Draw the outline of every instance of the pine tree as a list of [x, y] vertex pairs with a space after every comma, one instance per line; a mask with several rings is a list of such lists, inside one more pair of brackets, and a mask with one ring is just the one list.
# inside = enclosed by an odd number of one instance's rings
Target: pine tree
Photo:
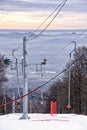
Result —
[[4, 92], [6, 85], [6, 83], [8, 80], [5, 74], [6, 74], [6, 71], [7, 67], [9, 64], [8, 65], [9, 59], [5, 58], [4, 57], [4, 56], [0, 54], [0, 105], [3, 104], [5, 104], [5, 105], [2, 106], [4, 107], [0, 107], [0, 114], [6, 114], [11, 112], [12, 111], [12, 107], [11, 104], [6, 105], [6, 104], [5, 103], [9, 101], [10, 100], [11, 102], [11, 98], [7, 97], [9, 96], [4, 93]]

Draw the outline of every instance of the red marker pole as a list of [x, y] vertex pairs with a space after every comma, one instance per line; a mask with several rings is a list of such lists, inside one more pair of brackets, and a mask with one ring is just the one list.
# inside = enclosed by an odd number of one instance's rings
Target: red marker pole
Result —
[[50, 106], [50, 114], [52, 115], [57, 113], [57, 102], [55, 102], [51, 101]]

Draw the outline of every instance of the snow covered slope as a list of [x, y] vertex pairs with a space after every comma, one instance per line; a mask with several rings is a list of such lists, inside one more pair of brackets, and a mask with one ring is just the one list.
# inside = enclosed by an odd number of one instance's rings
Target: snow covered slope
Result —
[[7, 114], [9, 115], [0, 116], [0, 130], [87, 130], [87, 116], [80, 115], [70, 114], [59, 114], [55, 115], [45, 114], [29, 114], [30, 119], [25, 120], [21, 119], [20, 119], [22, 115], [23, 114]]

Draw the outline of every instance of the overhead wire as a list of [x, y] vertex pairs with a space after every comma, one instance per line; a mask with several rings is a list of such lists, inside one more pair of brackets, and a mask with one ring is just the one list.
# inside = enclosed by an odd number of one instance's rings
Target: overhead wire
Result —
[[87, 29], [84, 29], [84, 31], [83, 29], [81, 33], [77, 35], [77, 37], [73, 39], [73, 41], [77, 40], [83, 33], [87, 32]]
[[37, 87], [31, 91], [24, 95], [22, 95], [22, 96], [15, 99], [2, 104], [0, 104], [0, 107], [3, 107], [4, 105], [12, 103], [14, 101], [16, 101], [25, 97], [26, 96], [30, 95], [38, 90], [49, 83], [50, 82], [57, 78], [59, 76], [63, 73], [68, 69], [70, 69], [68, 68], [77, 62], [84, 56], [87, 54], [87, 52], [86, 52], [82, 54], [79, 58], [74, 61], [67, 67], [60, 72], [52, 78], [38, 87]]
[[42, 23], [38, 26], [36, 30], [33, 31], [29, 37], [31, 37], [34, 33], [38, 31], [43, 24], [55, 13], [64, 2], [65, 1], [67, 0], [63, 0], [51, 13]]
[[[35, 32], [39, 30], [39, 28], [43, 25], [47, 18], [37, 27], [37, 28], [30, 32], [30, 36], [32, 36]], [[44, 14], [52, 2], [52, 0], [51, 1], [49, 0], [48, 4], [47, 5], [44, 9], [39, 17], [43, 17]], [[36, 24], [34, 24], [33, 29], [35, 25]]]
[[72, 43], [70, 42], [75, 41], [85, 32], [87, 32], [87, 29], [83, 29], [85, 30], [81, 31], [81, 33], [79, 33], [76, 37], [72, 39], [72, 41], [70, 41], [69, 43], [57, 52], [52, 56], [47, 59], [47, 61], [52, 60], [52, 58], [54, 58], [56, 56], [66, 48]]
[[[30, 39], [28, 40], [32, 40], [35, 39], [41, 35], [48, 27], [50, 25], [60, 12], [64, 6], [66, 4], [67, 0], [62, 1], [64, 2], [60, 2], [62, 3], [56, 8], [60, 8], [59, 9], [51, 20], [44, 28], [44, 29], [39, 32], [38, 35], [37, 35]], [[43, 25], [45, 21], [40, 25], [41, 27]], [[47, 16], [49, 17], [45, 20], [47, 21], [47, 19], [51, 16]], [[53, 12], [55, 12], [54, 10]], [[53, 13], [52, 12], [52, 14], [53, 14]]]

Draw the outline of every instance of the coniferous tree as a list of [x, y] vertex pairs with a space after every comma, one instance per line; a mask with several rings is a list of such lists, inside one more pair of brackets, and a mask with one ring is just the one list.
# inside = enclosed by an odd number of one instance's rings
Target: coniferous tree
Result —
[[0, 92], [1, 94], [4, 86], [5, 86], [5, 82], [9, 81], [8, 80], [5, 74], [6, 74], [6, 69], [8, 65], [6, 63], [5, 65], [4, 59], [4, 55], [3, 57], [0, 53]]
[[5, 74], [6, 74], [6, 70], [8, 65], [9, 65], [9, 59], [5, 58], [4, 57], [4, 56], [0, 54], [0, 104], [4, 104], [5, 104], [5, 105], [3, 105], [3, 108], [1, 105], [0, 110], [0, 114], [3, 114], [10, 113], [12, 110], [11, 106], [12, 108], [11, 104], [9, 104], [7, 105], [5, 103], [9, 101], [10, 100], [12, 99], [10, 98], [5, 94], [7, 93], [4, 93], [6, 85], [6, 83], [8, 80]]

